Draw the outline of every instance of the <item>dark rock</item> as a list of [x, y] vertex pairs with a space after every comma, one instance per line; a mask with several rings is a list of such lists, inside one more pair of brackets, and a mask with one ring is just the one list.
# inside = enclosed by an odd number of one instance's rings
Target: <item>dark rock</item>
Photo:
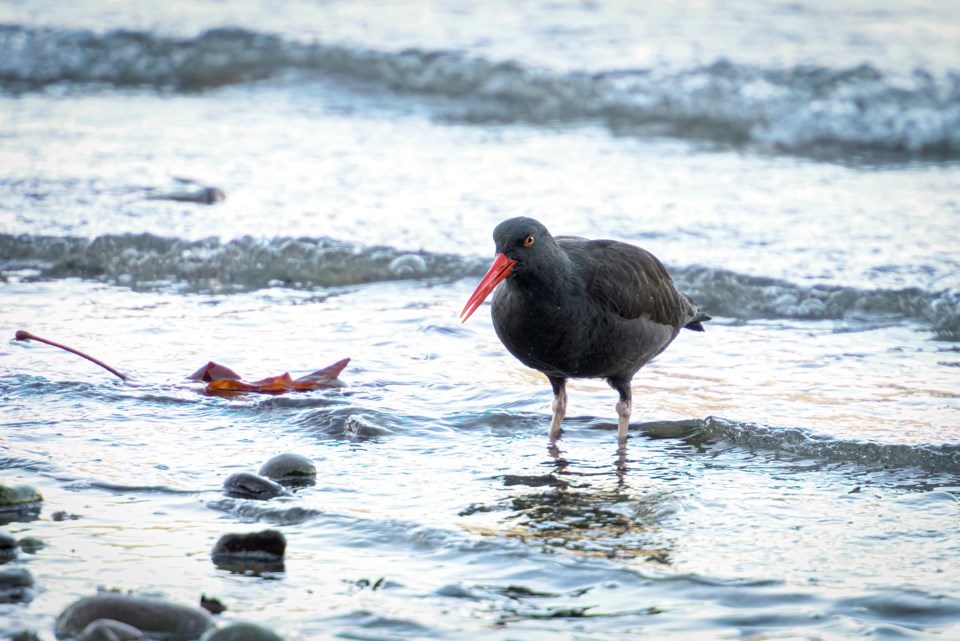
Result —
[[28, 536], [23, 538], [18, 541], [18, 545], [21, 550], [29, 554], [34, 554], [47, 545], [42, 540], [37, 537]]
[[212, 614], [217, 615], [227, 610], [226, 606], [221, 603], [218, 599], [211, 597], [207, 598], [205, 594], [202, 594], [200, 600], [200, 606]]
[[260, 500], [266, 500], [281, 496], [290, 496], [291, 492], [272, 480], [263, 477], [249, 472], [238, 472], [228, 477], [224, 482], [223, 486], [225, 494], [230, 497]]
[[98, 619], [86, 625], [77, 637], [77, 641], [136, 641], [144, 638], [143, 632], [135, 627], [117, 620], [109, 619]]
[[265, 530], [246, 534], [229, 533], [220, 537], [212, 552], [212, 560], [217, 566], [230, 571], [243, 572], [264, 572], [283, 571], [286, 540], [281, 532], [274, 530]]
[[272, 631], [257, 624], [244, 622], [237, 622], [219, 629], [214, 629], [208, 630], [201, 639], [201, 641], [283, 641], [281, 637]]
[[34, 584], [33, 577], [27, 570], [20, 568], [12, 568], [0, 571], [0, 603], [29, 602], [32, 598], [32, 588]]
[[161, 191], [154, 192], [147, 195], [147, 200], [168, 200], [178, 202], [187, 202], [210, 205], [223, 201], [226, 197], [224, 191], [216, 187], [208, 186], [196, 186], [189, 188], [185, 188], [178, 191], [161, 192]]
[[0, 482], [0, 509], [18, 508], [18, 507], [42, 502], [44, 497], [32, 487], [27, 485], [7, 485]]
[[14, 559], [17, 553], [17, 546], [16, 539], [12, 536], [4, 532], [0, 532], [0, 564], [8, 562]]
[[316, 475], [316, 468], [313, 462], [307, 457], [294, 453], [282, 453], [271, 458], [262, 465], [259, 471], [260, 475], [271, 479], [287, 487], [301, 487], [314, 484]]
[[43, 496], [32, 487], [27, 485], [7, 485], [0, 482], [0, 525], [15, 522], [25, 522], [37, 519], [42, 506]]
[[55, 633], [58, 638], [77, 636], [91, 623], [101, 619], [111, 619], [131, 626], [143, 632], [145, 636], [161, 637], [168, 641], [194, 641], [213, 625], [210, 617], [205, 611], [157, 599], [113, 593], [102, 593], [76, 601], [65, 609], [57, 619]]
[[40, 641], [40, 638], [36, 632], [27, 630], [23, 630], [13, 634], [9, 637], [9, 641]]

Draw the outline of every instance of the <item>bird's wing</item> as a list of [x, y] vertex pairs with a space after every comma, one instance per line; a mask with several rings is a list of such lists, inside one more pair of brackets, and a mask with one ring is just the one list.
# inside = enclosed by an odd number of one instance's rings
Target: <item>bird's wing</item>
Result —
[[584, 266], [583, 274], [588, 293], [599, 303], [611, 311], [627, 319], [647, 318], [657, 323], [680, 328], [693, 317], [694, 312], [692, 302], [678, 291], [665, 267], [654, 255], [638, 247], [617, 241], [607, 240], [587, 241], [560, 236], [557, 241], [571, 253], [581, 253], [580, 259], [573, 262]]

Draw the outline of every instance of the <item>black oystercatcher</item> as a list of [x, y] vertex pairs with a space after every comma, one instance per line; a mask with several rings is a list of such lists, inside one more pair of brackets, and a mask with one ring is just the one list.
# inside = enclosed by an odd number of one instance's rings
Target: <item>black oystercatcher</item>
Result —
[[689, 296], [677, 290], [668, 272], [656, 257], [641, 248], [614, 240], [590, 240], [578, 237], [552, 236], [539, 221], [521, 216], [501, 222], [493, 232], [497, 257], [460, 314], [464, 323], [499, 283], [491, 305], [495, 332], [509, 351], [524, 364], [547, 375], [555, 394], [550, 431], [551, 442], [558, 437], [567, 402], [566, 385], [567, 378], [603, 378], [620, 394], [617, 406], [619, 444], [626, 441], [632, 406], [631, 380], [635, 373], [671, 343], [682, 328], [703, 332], [702, 322], [710, 319]]

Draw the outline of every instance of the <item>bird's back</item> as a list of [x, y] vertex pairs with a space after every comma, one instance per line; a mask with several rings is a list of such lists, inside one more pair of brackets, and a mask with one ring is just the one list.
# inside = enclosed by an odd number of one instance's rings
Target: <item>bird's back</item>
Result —
[[595, 378], [630, 377], [644, 364], [665, 349], [681, 329], [697, 317], [698, 311], [691, 299], [677, 290], [665, 268], [656, 257], [639, 247], [611, 240], [591, 240], [562, 236], [555, 239], [572, 266], [571, 278], [561, 282], [549, 293], [506, 281], [494, 298], [494, 322], [498, 335], [511, 353], [527, 365], [553, 376]]
[[670, 275], [662, 263], [651, 253], [639, 247], [614, 240], [588, 240], [572, 237], [557, 237], [558, 242], [580, 269], [581, 277], [590, 296], [601, 307], [628, 320], [641, 319], [671, 327], [678, 331], [694, 319], [699, 310], [690, 298], [677, 290]]

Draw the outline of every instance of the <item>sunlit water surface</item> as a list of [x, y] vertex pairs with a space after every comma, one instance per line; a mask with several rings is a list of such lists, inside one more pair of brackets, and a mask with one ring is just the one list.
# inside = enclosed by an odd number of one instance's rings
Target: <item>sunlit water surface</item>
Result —
[[[2, 527], [16, 537], [37, 536], [48, 545], [9, 564], [30, 570], [35, 581], [31, 602], [0, 604], [0, 631], [36, 630], [47, 641], [64, 606], [101, 588], [136, 591], [194, 605], [204, 593], [229, 606], [221, 620], [259, 620], [290, 639], [960, 639], [960, 384], [960, 251], [960, 171], [945, 131], [942, 154], [878, 155], [866, 133], [844, 154], [785, 153], [750, 142], [614, 126], [600, 118], [476, 118], [502, 78], [492, 72], [480, 95], [462, 97], [351, 77], [283, 69], [268, 79], [188, 92], [153, 86], [43, 84], [0, 97], [0, 248], [0, 481], [33, 485], [46, 497], [39, 516]], [[235, 1], [235, 26], [382, 50], [450, 48], [487, 59], [589, 73], [651, 64], [671, 73], [729, 55], [735, 65], [765, 65], [805, 79], [805, 65], [874, 65], [897, 82], [917, 68], [945, 78], [956, 63], [956, 11], [946, 3], [894, 8], [734, 4], [670, 11], [586, 3], [513, 6], [418, 3], [412, 24], [405, 3], [378, 3], [378, 13], [350, 3], [288, 3], [285, 10]], [[555, 232], [639, 243], [659, 256], [714, 317], [704, 333], [687, 332], [635, 377], [633, 423], [626, 453], [616, 450], [615, 393], [601, 381], [572, 381], [564, 434], [557, 449], [547, 447], [550, 386], [503, 351], [484, 307], [464, 326], [457, 316], [494, 251], [490, 231], [502, 218], [535, 215]], [[144, 4], [57, 7], [57, 20], [48, 3], [7, 3], [0, 19], [30, 28], [128, 28], [187, 37], [224, 23], [220, 3], [189, 3], [177, 24]], [[184, 377], [213, 359], [252, 380], [285, 372], [301, 376], [347, 356], [343, 389], [276, 396], [207, 397]], [[317, 484], [265, 503], [224, 497], [222, 480], [284, 451], [304, 454], [318, 465]], [[284, 570], [257, 576], [217, 568], [209, 552], [222, 533], [279, 528], [289, 541]], [[177, 176], [220, 187], [228, 198], [213, 206], [146, 198], [178, 187]], [[125, 384], [90, 363], [44, 345], [12, 341], [18, 328], [83, 349], [131, 376]], [[927, 135], [956, 107], [947, 97], [940, 110], [906, 107], [902, 122]], [[354, 267], [316, 279], [332, 255]], [[734, 30], [747, 12], [759, 22]]]

